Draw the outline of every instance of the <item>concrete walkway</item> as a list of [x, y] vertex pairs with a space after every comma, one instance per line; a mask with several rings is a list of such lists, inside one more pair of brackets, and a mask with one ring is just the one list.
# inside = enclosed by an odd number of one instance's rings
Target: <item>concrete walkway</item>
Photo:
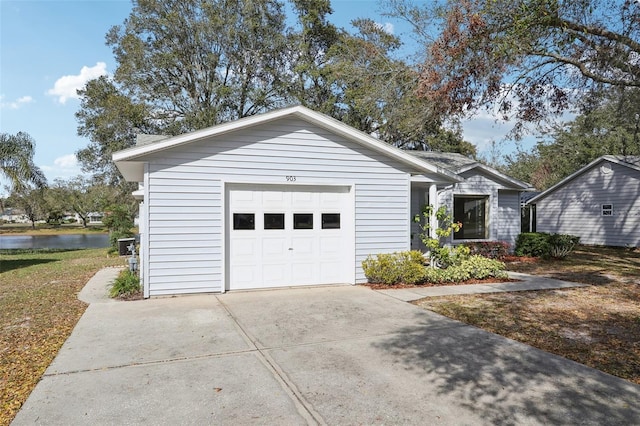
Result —
[[579, 287], [584, 287], [588, 285], [583, 284], [559, 280], [519, 273], [509, 272], [509, 278], [520, 280], [516, 282], [510, 282], [490, 284], [458, 285], [427, 287], [419, 287], [398, 289], [382, 290], [376, 290], [382, 293], [406, 302], [412, 301], [427, 297], [468, 294], [489, 293], [523, 291], [557, 289]]
[[521, 425], [564, 424], [591, 425], [640, 424], [640, 386], [550, 354], [429, 312], [385, 294], [359, 286], [316, 287], [167, 298], [117, 303], [106, 298], [106, 289], [118, 270], [108, 269], [99, 272], [79, 295], [91, 304], [12, 424], [83, 425], [125, 424], [236, 425], [254, 424], [283, 425], [327, 424], [332, 425], [394, 424], [413, 425]]

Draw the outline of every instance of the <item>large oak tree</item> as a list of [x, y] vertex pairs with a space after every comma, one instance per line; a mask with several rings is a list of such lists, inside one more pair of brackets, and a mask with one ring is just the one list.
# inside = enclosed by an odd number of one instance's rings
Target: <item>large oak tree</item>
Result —
[[433, 100], [451, 114], [464, 114], [483, 106], [497, 106], [502, 113], [516, 118], [519, 123], [536, 122], [567, 109], [575, 97], [581, 98], [585, 92], [615, 87], [640, 87], [640, 2], [630, 0], [450, 0], [419, 7], [413, 6], [404, 0], [394, 0], [391, 13], [404, 17], [414, 25], [425, 46], [425, 56], [421, 74], [420, 88], [422, 96]]

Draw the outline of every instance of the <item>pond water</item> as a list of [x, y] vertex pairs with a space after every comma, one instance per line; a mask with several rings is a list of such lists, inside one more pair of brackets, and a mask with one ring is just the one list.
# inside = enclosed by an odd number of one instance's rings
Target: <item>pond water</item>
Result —
[[39, 235], [35, 236], [19, 235], [0, 235], [0, 249], [39, 249], [43, 248], [58, 249], [74, 249], [97, 248], [104, 248], [109, 247], [109, 236], [106, 234], [66, 234], [64, 235]]

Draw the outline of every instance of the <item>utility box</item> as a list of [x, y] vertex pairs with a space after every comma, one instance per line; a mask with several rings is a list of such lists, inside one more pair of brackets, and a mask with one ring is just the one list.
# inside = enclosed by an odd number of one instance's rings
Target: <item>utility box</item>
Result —
[[118, 251], [120, 256], [124, 256], [132, 254], [131, 253], [131, 249], [130, 251], [129, 246], [132, 244], [136, 245], [135, 244], [135, 238], [121, 238], [123, 239], [118, 239]]

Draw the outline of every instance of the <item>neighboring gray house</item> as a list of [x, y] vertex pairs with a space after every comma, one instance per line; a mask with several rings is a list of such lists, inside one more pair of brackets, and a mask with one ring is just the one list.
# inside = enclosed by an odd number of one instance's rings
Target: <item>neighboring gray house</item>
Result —
[[[302, 107], [292, 107], [250, 117], [198, 131], [137, 146], [115, 153], [113, 159], [125, 178], [140, 183], [140, 189], [133, 194], [142, 201], [140, 208], [141, 273], [145, 297], [181, 293], [216, 292], [239, 289], [340, 283], [362, 283], [366, 280], [360, 263], [370, 254], [408, 250], [411, 246], [411, 218], [420, 209], [412, 195], [420, 194], [419, 204], [436, 201], [438, 189], [450, 187], [464, 180], [448, 169], [407, 153], [329, 117]], [[470, 173], [469, 199], [481, 205], [483, 194], [497, 195], [504, 185], [493, 185], [489, 191], [470, 191], [489, 175], [480, 165]], [[512, 211], [494, 196], [484, 208], [491, 214], [496, 210]], [[482, 235], [488, 238], [501, 236], [496, 224], [488, 224], [492, 231]], [[499, 214], [508, 223], [519, 222], [520, 213], [516, 208], [513, 219]]]
[[[443, 153], [427, 151], [407, 151], [407, 152], [441, 168], [457, 175], [465, 180], [441, 187], [437, 191], [438, 205], [446, 205], [454, 221], [463, 223], [462, 228], [451, 236], [448, 243], [457, 244], [472, 241], [504, 241], [513, 246], [521, 228], [521, 214], [520, 197], [522, 192], [534, 190], [530, 184], [512, 178], [490, 167], [457, 153]], [[427, 203], [428, 194], [414, 186], [412, 194], [412, 211]], [[413, 240], [413, 248], [420, 247], [419, 241]], [[417, 226], [414, 224], [413, 233], [418, 232]]]
[[592, 162], [527, 202], [528, 206], [535, 206], [536, 216], [536, 232], [542, 232], [568, 234], [580, 236], [582, 244], [636, 247], [640, 246], [640, 156], [615, 156], [605, 155]]

